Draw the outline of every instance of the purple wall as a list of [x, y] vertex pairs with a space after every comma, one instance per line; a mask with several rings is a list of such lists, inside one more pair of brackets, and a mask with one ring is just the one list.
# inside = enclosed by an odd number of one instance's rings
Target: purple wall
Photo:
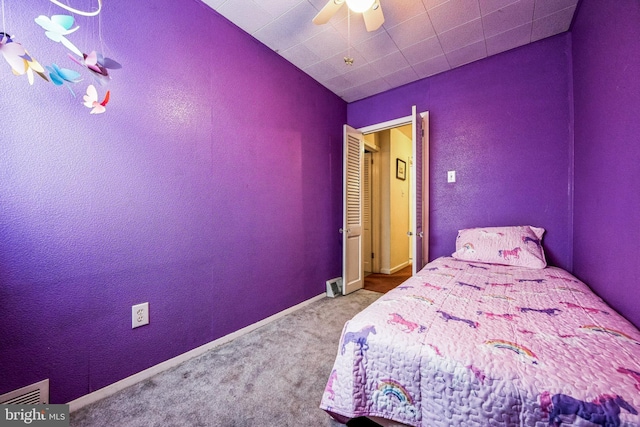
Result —
[[572, 28], [575, 114], [575, 154], [574, 273], [586, 282], [616, 310], [640, 327], [640, 180], [640, 60], [640, 3], [636, 0], [612, 0], [604, 1], [583, 0]]
[[[93, 115], [80, 103], [91, 76], [74, 87], [79, 96], [73, 99], [68, 90], [39, 80], [29, 87], [26, 76], [14, 77], [4, 59], [0, 61], [2, 123], [0, 157], [0, 394], [49, 377], [53, 404], [66, 402], [220, 337], [324, 292], [325, 280], [340, 275], [341, 171], [342, 124], [346, 121], [346, 103], [198, 1], [140, 1], [114, 0], [105, 3], [100, 20], [78, 17], [80, 30], [68, 37], [84, 51], [99, 49], [123, 64], [123, 69], [112, 72], [111, 99], [104, 115]], [[66, 13], [47, 1], [29, 0], [5, 4], [7, 31], [44, 65], [53, 63], [76, 70], [64, 47], [49, 40], [33, 21], [36, 16]], [[151, 325], [131, 330], [131, 305], [149, 300]]]
[[[352, 126], [360, 127], [410, 115], [412, 104], [420, 111], [430, 110], [430, 258], [449, 255], [455, 250], [455, 238], [459, 229], [468, 227], [529, 224], [543, 227], [548, 231], [543, 239], [549, 262], [570, 270], [572, 262], [571, 227], [571, 158], [572, 140], [570, 35], [564, 34], [504, 53], [348, 105], [348, 121]], [[457, 182], [451, 185], [446, 182], [447, 170], [457, 170]]]

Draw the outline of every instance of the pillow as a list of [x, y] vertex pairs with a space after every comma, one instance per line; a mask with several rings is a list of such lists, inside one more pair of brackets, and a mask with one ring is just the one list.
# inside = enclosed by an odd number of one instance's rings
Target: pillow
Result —
[[541, 240], [545, 230], [541, 228], [528, 226], [515, 226], [511, 227], [490, 227], [459, 230], [456, 242], [456, 251], [451, 255], [456, 259], [475, 262], [517, 266], [535, 269], [541, 269], [547, 266]]

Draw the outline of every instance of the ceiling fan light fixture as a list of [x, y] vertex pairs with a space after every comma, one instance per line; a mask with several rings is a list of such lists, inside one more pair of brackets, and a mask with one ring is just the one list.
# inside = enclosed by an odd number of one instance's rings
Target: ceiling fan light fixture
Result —
[[375, 1], [376, 0], [346, 0], [347, 5], [350, 10], [355, 13], [362, 13], [366, 11], [371, 8]]

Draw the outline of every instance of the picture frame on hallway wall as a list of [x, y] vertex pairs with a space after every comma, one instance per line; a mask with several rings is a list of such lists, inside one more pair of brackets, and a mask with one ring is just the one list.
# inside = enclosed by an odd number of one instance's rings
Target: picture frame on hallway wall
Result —
[[396, 178], [402, 180], [406, 180], [406, 162], [398, 158], [396, 160]]

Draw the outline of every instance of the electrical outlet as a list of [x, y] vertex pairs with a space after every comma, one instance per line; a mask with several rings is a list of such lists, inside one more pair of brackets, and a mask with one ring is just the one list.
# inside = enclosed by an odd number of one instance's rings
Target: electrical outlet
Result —
[[149, 324], [149, 302], [138, 304], [132, 306], [132, 328], [135, 328]]
[[454, 170], [447, 172], [447, 182], [450, 183], [455, 183], [456, 181], [456, 171]]

